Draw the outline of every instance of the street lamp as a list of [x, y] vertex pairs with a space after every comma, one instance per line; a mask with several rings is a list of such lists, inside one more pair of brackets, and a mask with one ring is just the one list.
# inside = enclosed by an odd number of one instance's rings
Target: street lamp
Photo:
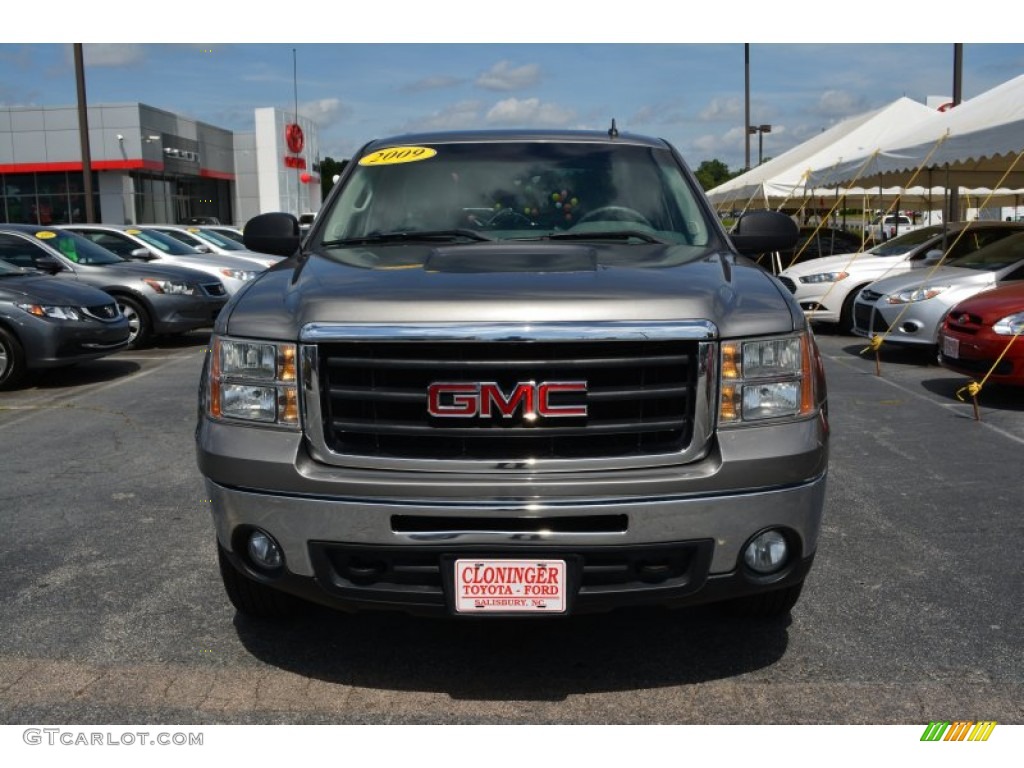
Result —
[[748, 127], [748, 135], [758, 133], [758, 165], [762, 164], [763, 160], [763, 134], [771, 132], [772, 127], [769, 123], [756, 126], [750, 125]]

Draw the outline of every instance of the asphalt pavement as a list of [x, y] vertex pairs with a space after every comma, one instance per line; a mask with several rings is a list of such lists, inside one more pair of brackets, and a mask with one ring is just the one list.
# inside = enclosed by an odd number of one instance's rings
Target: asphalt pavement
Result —
[[818, 338], [826, 358], [833, 437], [826, 519], [814, 568], [792, 617], [776, 622], [742, 622], [712, 607], [678, 611], [636, 610], [547, 621], [452, 622], [383, 614], [350, 616], [317, 609], [283, 627], [237, 617], [220, 586], [210, 517], [194, 455], [196, 389], [206, 338], [198, 333], [144, 352], [125, 353], [45, 376], [26, 389], [0, 394], [0, 616], [0, 723], [597, 723], [921, 723], [950, 718], [1024, 724], [1024, 636], [1020, 457], [1024, 451], [1023, 393], [986, 386], [980, 397], [980, 422], [956, 394], [967, 380], [938, 367], [925, 355], [883, 350], [879, 376], [862, 340], [822, 330]]

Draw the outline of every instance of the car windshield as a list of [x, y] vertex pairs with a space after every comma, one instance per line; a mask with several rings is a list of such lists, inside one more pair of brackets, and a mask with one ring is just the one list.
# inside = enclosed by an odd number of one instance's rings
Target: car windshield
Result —
[[996, 271], [1013, 265], [1024, 260], [1024, 231], [1004, 238], [960, 258], [948, 262], [948, 266], [983, 271]]
[[63, 255], [73, 262], [85, 265], [99, 265], [121, 263], [124, 259], [86, 238], [75, 233], [67, 231], [53, 231], [49, 230], [37, 232], [35, 236], [55, 248]]
[[204, 229], [190, 229], [189, 233], [203, 240], [213, 244], [225, 250], [234, 251], [238, 251], [245, 250], [243, 246], [235, 241], [215, 231]]
[[318, 245], [327, 248], [392, 242], [406, 243], [420, 239], [460, 241], [567, 239], [683, 244], [705, 248], [712, 242], [713, 232], [697, 194], [670, 150], [627, 143], [527, 142], [466, 142], [417, 147], [396, 147], [367, 155], [359, 161], [334, 204], [319, 216], [328, 218], [319, 232]]
[[942, 232], [942, 226], [931, 226], [912, 231], [889, 240], [869, 249], [865, 252], [875, 256], [890, 256], [903, 255], [918, 246], [930, 240]]
[[196, 255], [199, 253], [193, 248], [164, 233], [152, 230], [141, 230], [133, 229], [127, 231], [132, 235], [163, 252], [173, 255]]

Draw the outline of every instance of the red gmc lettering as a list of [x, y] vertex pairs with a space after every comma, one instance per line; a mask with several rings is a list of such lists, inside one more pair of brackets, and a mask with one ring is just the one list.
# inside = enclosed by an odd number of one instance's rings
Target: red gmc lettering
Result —
[[546, 382], [539, 384], [531, 382], [519, 382], [507, 395], [498, 384], [493, 382], [468, 383], [462, 382], [435, 382], [428, 386], [428, 413], [433, 416], [462, 418], [489, 417], [498, 414], [505, 419], [514, 417], [518, 412], [525, 420], [540, 416], [552, 418], [586, 417], [588, 412], [587, 404], [552, 404], [552, 396], [561, 393], [575, 393], [585, 396], [587, 392], [587, 382]]

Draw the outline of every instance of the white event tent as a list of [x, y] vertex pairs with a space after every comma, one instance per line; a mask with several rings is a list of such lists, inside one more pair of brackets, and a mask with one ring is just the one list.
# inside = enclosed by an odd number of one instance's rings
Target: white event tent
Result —
[[[935, 112], [922, 121], [906, 125], [903, 131], [878, 147], [867, 147], [857, 155], [850, 155], [840, 164], [816, 163], [807, 181], [816, 185], [896, 185], [908, 183], [916, 172], [915, 184], [930, 184], [948, 187], [1024, 187], [1024, 79], [1023, 74], [944, 112]], [[1014, 194], [1013, 190], [1003, 192], [1002, 197]]]
[[[719, 209], [759, 207], [798, 207], [810, 198], [820, 201], [833, 198], [838, 194], [835, 189], [826, 188], [833, 178], [828, 169], [842, 167], [846, 158], [865, 155], [887, 144], [892, 138], [904, 132], [907, 126], [922, 123], [935, 113], [919, 102], [903, 97], [880, 109], [847, 119], [773, 159], [709, 191], [708, 196]], [[898, 195], [925, 198], [930, 191], [921, 188], [907, 190], [897, 189], [882, 190], [881, 195], [890, 199]], [[847, 189], [843, 194], [880, 196], [877, 189]], [[821, 169], [814, 183], [809, 183], [812, 169]], [[940, 200], [943, 191], [937, 190]]]

